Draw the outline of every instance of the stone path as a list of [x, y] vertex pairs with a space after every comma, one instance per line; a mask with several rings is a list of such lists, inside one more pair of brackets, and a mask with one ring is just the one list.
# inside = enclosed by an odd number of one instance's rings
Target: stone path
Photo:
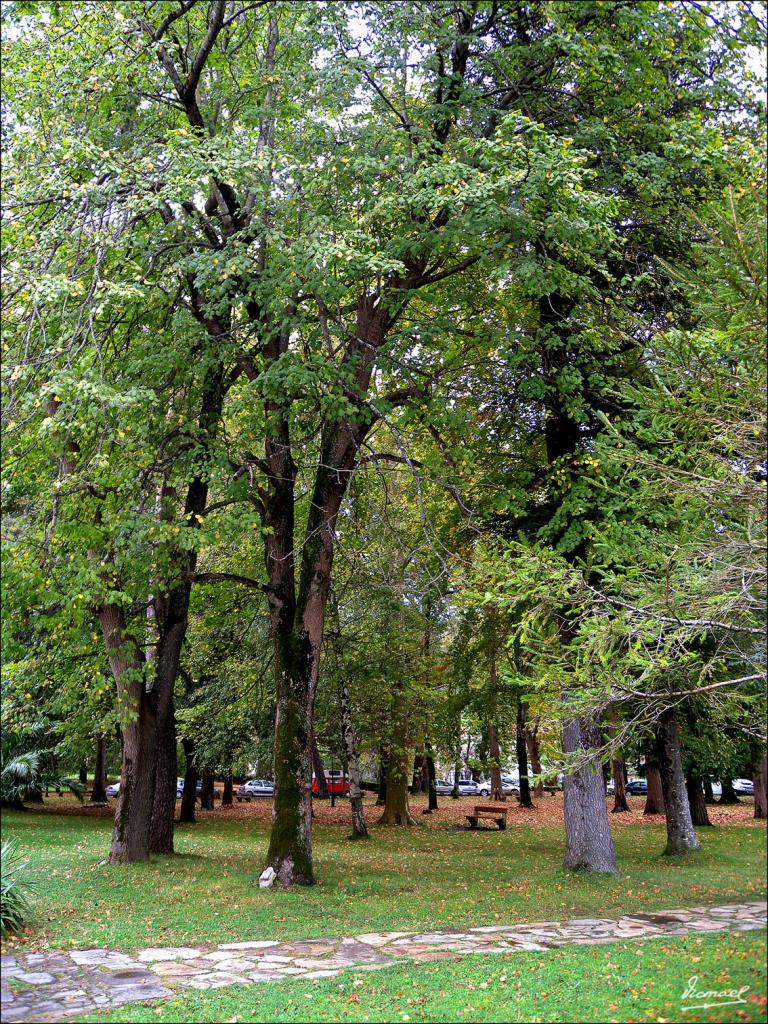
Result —
[[285, 941], [261, 940], [192, 947], [146, 948], [134, 955], [101, 949], [2, 956], [2, 1022], [58, 1021], [69, 1015], [83, 1015], [133, 1001], [171, 997], [186, 989], [207, 989], [232, 985], [276, 981], [287, 977], [320, 978], [334, 976], [344, 969], [371, 970], [413, 960], [423, 962], [471, 954], [512, 953], [519, 950], [545, 951], [568, 944], [591, 944], [719, 931], [746, 931], [765, 928], [768, 908], [765, 901], [714, 907], [702, 907], [625, 915], [618, 919], [576, 919], [571, 921], [477, 927], [465, 931], [368, 933], [346, 938], [324, 938]]

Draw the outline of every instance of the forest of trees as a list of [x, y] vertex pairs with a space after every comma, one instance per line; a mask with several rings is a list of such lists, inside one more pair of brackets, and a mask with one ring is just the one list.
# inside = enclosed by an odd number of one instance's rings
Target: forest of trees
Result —
[[3, 3], [3, 744], [25, 750], [42, 735], [53, 767], [104, 775], [111, 758], [122, 779], [109, 859], [126, 863], [173, 851], [179, 752], [205, 781], [274, 776], [275, 796], [268, 860], [283, 885], [314, 883], [311, 777], [331, 755], [351, 776], [354, 835], [367, 835], [358, 784], [370, 765], [384, 782], [382, 823], [409, 825], [408, 789], [435, 781], [435, 764], [473, 767], [500, 788], [499, 768], [531, 759], [536, 802], [542, 779], [563, 772], [566, 868], [615, 872], [605, 780], [615, 776], [614, 811], [624, 811], [625, 764], [639, 765], [649, 781], [648, 811], [666, 811], [669, 854], [696, 850], [709, 781], [755, 777], [755, 814], [766, 816], [765, 708], [766, 484], [765, 6], [757, 3], [488, 0], [334, 3], [228, 0], [76, 2]]

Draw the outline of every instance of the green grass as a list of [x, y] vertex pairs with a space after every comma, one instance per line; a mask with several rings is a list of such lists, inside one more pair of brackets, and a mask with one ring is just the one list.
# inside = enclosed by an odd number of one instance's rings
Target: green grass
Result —
[[266, 855], [267, 831], [264, 824], [241, 819], [210, 818], [177, 830], [177, 855], [126, 868], [99, 863], [108, 855], [111, 820], [28, 811], [3, 814], [4, 834], [17, 837], [20, 850], [30, 861], [30, 877], [36, 885], [31, 928], [26, 935], [25, 949], [105, 946], [128, 950], [150, 945], [199, 944], [258, 938], [288, 938], [351, 934], [375, 930], [417, 930], [594, 915], [616, 916], [629, 911], [763, 898], [765, 890], [765, 830], [749, 826], [701, 830], [703, 852], [687, 859], [663, 858], [664, 828], [647, 825], [614, 830], [621, 873], [615, 878], [569, 875], [562, 870], [563, 829], [552, 826], [513, 827], [504, 832], [456, 832], [434, 828], [394, 829], [374, 828], [371, 842], [354, 844], [346, 839], [347, 828], [328, 826], [316, 828], [317, 887], [289, 891], [259, 890], [256, 881]]
[[[232, 1021], [307, 1022], [379, 1021], [484, 1022], [549, 1021], [765, 1021], [765, 937], [758, 933], [725, 934], [679, 939], [639, 941], [591, 947], [576, 947], [548, 953], [470, 956], [457, 960], [394, 967], [374, 972], [347, 971], [333, 979], [265, 983], [184, 995], [164, 1002], [128, 1005], [83, 1021], [190, 1022]], [[682, 1012], [682, 994], [690, 977], [699, 977], [698, 990], [738, 989], [749, 985], [744, 1004], [701, 1011]]]

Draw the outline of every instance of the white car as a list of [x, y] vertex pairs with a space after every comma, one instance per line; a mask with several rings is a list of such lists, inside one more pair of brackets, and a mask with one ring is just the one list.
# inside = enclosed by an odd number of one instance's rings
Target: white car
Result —
[[117, 783], [111, 784], [107, 786], [105, 792], [108, 797], [118, 797], [120, 790], [120, 782], [118, 781]]
[[[519, 792], [519, 776], [516, 778], [507, 774], [502, 774], [502, 790], [503, 794], [507, 795]], [[478, 791], [480, 796], [489, 797], [491, 793], [491, 779], [481, 780]]]
[[459, 780], [458, 787], [460, 796], [473, 795], [480, 795], [481, 791], [479, 785], [475, 781], [470, 779], [471, 780]]
[[249, 801], [251, 797], [261, 796], [270, 797], [274, 797], [274, 785], [271, 780], [255, 779], [248, 781], [240, 786], [236, 794], [237, 801], [241, 803], [243, 799]]
[[738, 795], [754, 795], [754, 784], [753, 780], [747, 779], [734, 779], [732, 783], [734, 791]]

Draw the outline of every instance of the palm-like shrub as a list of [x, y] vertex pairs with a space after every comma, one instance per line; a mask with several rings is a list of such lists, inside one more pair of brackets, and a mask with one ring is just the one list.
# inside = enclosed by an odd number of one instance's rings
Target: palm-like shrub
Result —
[[0, 803], [20, 808], [32, 792], [39, 791], [45, 786], [68, 789], [82, 800], [84, 788], [78, 779], [61, 775], [56, 771], [53, 750], [41, 745], [48, 730], [45, 723], [39, 723], [26, 732], [4, 729], [0, 743]]
[[23, 860], [13, 840], [3, 840], [0, 849], [0, 931], [3, 935], [20, 930], [30, 913], [29, 895], [35, 887], [29, 880], [24, 878], [24, 873], [29, 861]]

